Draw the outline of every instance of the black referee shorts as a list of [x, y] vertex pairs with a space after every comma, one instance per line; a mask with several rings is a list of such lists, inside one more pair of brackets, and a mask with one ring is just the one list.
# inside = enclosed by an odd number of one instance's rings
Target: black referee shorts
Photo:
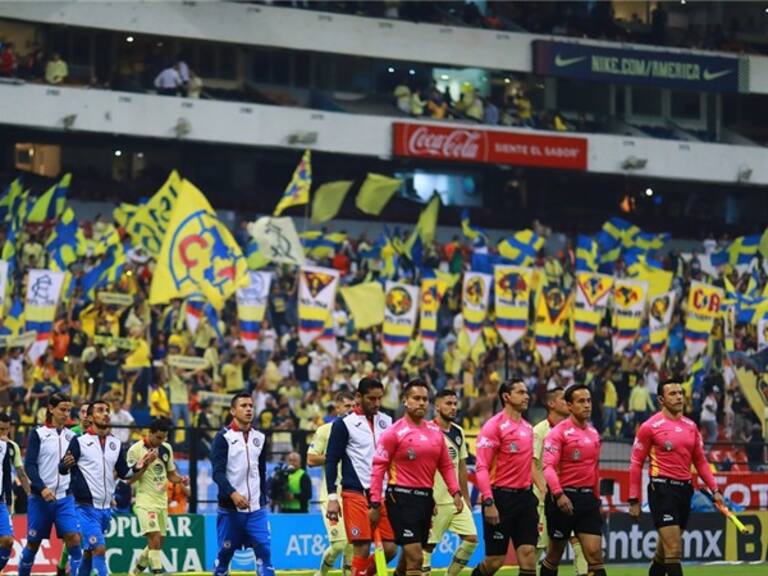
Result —
[[387, 513], [394, 532], [396, 545], [420, 543], [425, 547], [428, 542], [434, 508], [434, 502], [431, 488], [409, 488], [394, 486], [389, 486], [386, 491], [386, 501]]
[[562, 540], [570, 538], [572, 533], [577, 535], [581, 533], [585, 534], [602, 535], [603, 520], [600, 511], [600, 500], [595, 496], [592, 488], [565, 488], [564, 492], [571, 501], [573, 506], [573, 514], [569, 515], [560, 510], [555, 501], [551, 492], [547, 494], [545, 501], [545, 512], [547, 520], [548, 534], [550, 538]]
[[647, 492], [649, 505], [654, 524], [658, 528], [674, 525], [678, 525], [682, 530], [686, 528], [690, 514], [693, 489], [691, 482], [660, 478], [652, 478], [648, 485]]
[[483, 534], [486, 556], [505, 556], [510, 538], [515, 548], [524, 545], [536, 546], [538, 539], [538, 500], [530, 488], [518, 490], [499, 488], [493, 488], [493, 497], [499, 513], [500, 524], [496, 525], [490, 525], [483, 516]]

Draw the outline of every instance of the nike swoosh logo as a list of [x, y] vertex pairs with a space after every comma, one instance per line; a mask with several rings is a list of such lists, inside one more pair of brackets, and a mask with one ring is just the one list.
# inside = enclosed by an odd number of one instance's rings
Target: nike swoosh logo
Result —
[[579, 62], [586, 60], [587, 57], [564, 58], [558, 54], [555, 57], [555, 65], [558, 67], [565, 67], [570, 66]]
[[706, 81], [711, 81], [729, 74], [733, 72], [733, 70], [726, 70], [712, 73], [705, 69], [703, 73], [703, 79]]

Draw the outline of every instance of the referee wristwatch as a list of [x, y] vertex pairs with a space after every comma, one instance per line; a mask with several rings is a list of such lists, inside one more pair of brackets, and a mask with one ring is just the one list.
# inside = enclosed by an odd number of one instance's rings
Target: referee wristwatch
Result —
[[495, 505], [495, 500], [492, 498], [487, 498], [482, 501], [482, 507], [489, 507]]

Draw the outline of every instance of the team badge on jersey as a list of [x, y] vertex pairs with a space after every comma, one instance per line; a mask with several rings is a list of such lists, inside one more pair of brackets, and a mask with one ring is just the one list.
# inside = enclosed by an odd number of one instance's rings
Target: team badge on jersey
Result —
[[414, 449], [412, 448], [408, 448], [407, 451], [407, 456], [409, 460], [415, 460], [416, 458], [416, 454]]
[[510, 453], [518, 453], [519, 450], [516, 442], [511, 442], [509, 446], [509, 449]]
[[672, 451], [673, 447], [672, 443], [670, 440], [666, 440], [664, 443], [664, 448], [667, 452]]
[[572, 457], [574, 461], [580, 460], [581, 458], [581, 454], [580, 450], [576, 449], [577, 450], [574, 450]]

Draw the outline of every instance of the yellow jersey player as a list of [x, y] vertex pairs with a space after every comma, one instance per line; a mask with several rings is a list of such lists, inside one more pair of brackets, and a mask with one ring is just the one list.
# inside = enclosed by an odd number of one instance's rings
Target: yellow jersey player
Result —
[[[323, 553], [321, 566], [314, 576], [326, 576], [329, 570], [333, 569], [339, 555], [344, 554], [342, 575], [347, 576], [351, 571], [352, 546], [347, 541], [343, 515], [339, 517], [338, 521], [332, 524], [326, 516], [327, 509], [327, 490], [325, 476], [325, 456], [332, 425], [332, 421], [319, 427], [314, 434], [312, 442], [307, 451], [307, 462], [310, 467], [322, 466], [322, 477], [319, 500], [322, 508], [322, 514], [329, 540], [329, 545]], [[354, 407], [355, 401], [354, 393], [347, 391], [339, 391], [334, 398], [337, 417], [343, 417]]]
[[437, 393], [435, 400], [436, 415], [434, 421], [443, 432], [450, 456], [457, 474], [460, 489], [466, 504], [460, 513], [456, 514], [454, 501], [441, 476], [436, 474], [433, 492], [433, 497], [435, 504], [435, 511], [427, 545], [423, 552], [422, 574], [428, 576], [431, 570], [431, 555], [447, 530], [459, 535], [461, 543], [456, 551], [448, 568], [446, 576], [457, 576], [467, 565], [478, 543], [477, 531], [472, 515], [467, 480], [466, 460], [468, 455], [463, 429], [454, 422], [458, 409], [458, 399], [454, 390], [445, 389]]
[[[564, 399], [564, 390], [558, 386], [547, 390], [545, 398], [547, 413], [547, 418], [534, 426], [534, 458], [538, 472], [540, 482], [534, 482], [534, 490], [539, 502], [540, 533], [537, 548], [541, 550], [546, 550], [548, 545], [548, 537], [544, 507], [545, 495], [538, 489], [538, 485], [545, 485], [543, 478], [543, 449], [544, 439], [552, 428], [571, 414]], [[588, 571], [588, 566], [579, 542], [574, 536], [570, 541], [574, 551], [574, 562], [575, 574], [579, 576], [586, 575]]]
[[168, 504], [167, 487], [168, 481], [188, 485], [189, 478], [178, 474], [174, 461], [172, 447], [166, 442], [172, 425], [169, 420], [163, 417], [152, 419], [147, 436], [130, 447], [127, 454], [127, 462], [130, 467], [140, 461], [147, 453], [155, 455], [153, 461], [128, 481], [136, 486], [134, 512], [138, 519], [140, 530], [147, 540], [147, 545], [139, 557], [137, 563], [130, 574], [134, 576], [143, 572], [148, 566], [152, 574], [159, 574], [163, 572], [161, 554], [163, 539], [166, 533], [166, 524]]

